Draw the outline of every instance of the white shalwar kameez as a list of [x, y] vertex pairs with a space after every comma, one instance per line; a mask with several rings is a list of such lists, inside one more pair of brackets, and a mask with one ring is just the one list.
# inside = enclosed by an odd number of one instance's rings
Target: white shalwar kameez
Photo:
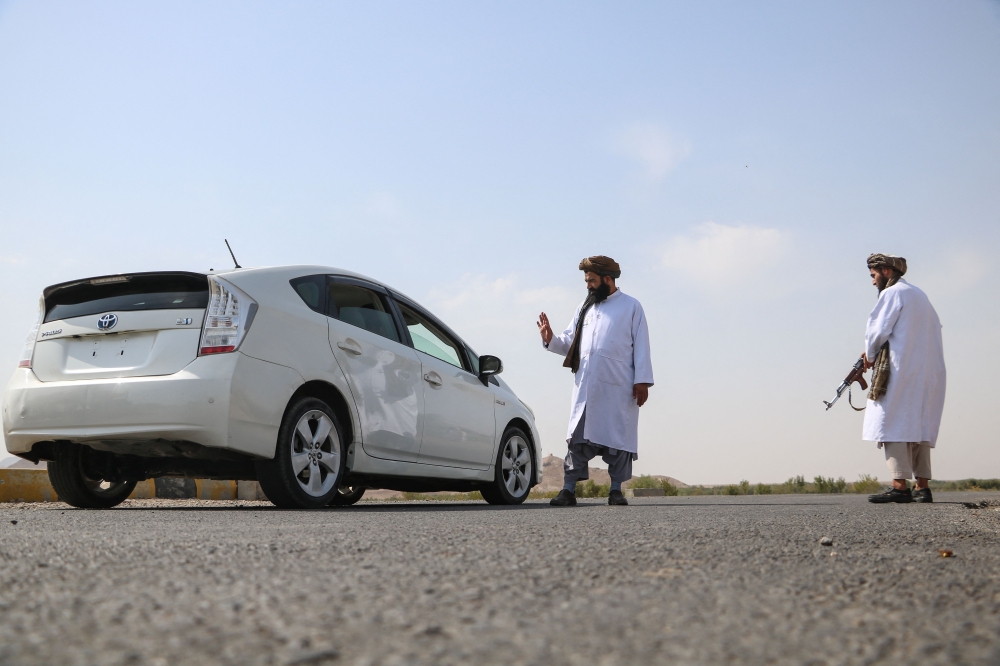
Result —
[[866, 335], [866, 356], [873, 362], [884, 342], [889, 341], [890, 372], [886, 393], [877, 400], [868, 400], [864, 418], [863, 439], [877, 442], [880, 448], [885, 442], [903, 442], [935, 447], [938, 436], [945, 397], [946, 377], [940, 319], [924, 292], [900, 278], [897, 283], [884, 289], [869, 317]]
[[[638, 383], [653, 385], [648, 329], [643, 309], [639, 302], [618, 289], [603, 301], [592, 306], [586, 313], [581, 334], [579, 369], [575, 376], [571, 413], [567, 434], [567, 443], [571, 442], [578, 424], [586, 409], [582, 438], [593, 444], [637, 454], [639, 407], [633, 395], [633, 386]], [[545, 348], [564, 357], [570, 351], [582, 303], [567, 329], [560, 335], [554, 335]]]

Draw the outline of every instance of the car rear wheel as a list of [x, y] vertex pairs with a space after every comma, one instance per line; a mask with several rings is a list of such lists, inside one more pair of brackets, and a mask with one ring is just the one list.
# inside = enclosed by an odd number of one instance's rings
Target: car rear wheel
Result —
[[495, 479], [493, 483], [480, 488], [481, 494], [488, 503], [498, 505], [510, 505], [523, 503], [528, 496], [532, 483], [534, 472], [534, 460], [527, 436], [518, 428], [512, 427], [505, 432], [500, 445], [495, 467]]
[[56, 451], [56, 460], [48, 463], [47, 468], [49, 480], [59, 499], [77, 508], [111, 508], [123, 502], [132, 492], [136, 485], [137, 481], [108, 481], [103, 477], [110, 476], [107, 463], [111, 460], [110, 454], [96, 451], [88, 447], [70, 443], [60, 443]]
[[329, 505], [337, 494], [345, 463], [342, 430], [336, 416], [327, 404], [315, 398], [301, 398], [287, 411], [280, 428], [274, 458], [256, 462], [259, 485], [270, 502], [281, 508], [320, 508]]
[[337, 493], [333, 498], [330, 506], [349, 506], [358, 502], [364, 495], [366, 488], [362, 486], [340, 486]]

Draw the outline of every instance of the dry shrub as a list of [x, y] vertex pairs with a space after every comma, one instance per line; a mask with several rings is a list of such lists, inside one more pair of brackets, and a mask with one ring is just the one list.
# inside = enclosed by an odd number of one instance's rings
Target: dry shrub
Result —
[[610, 490], [610, 484], [596, 484], [592, 479], [585, 482], [578, 482], [576, 486], [575, 493], [578, 498], [589, 498], [608, 497]]
[[628, 483], [630, 489], [647, 489], [660, 488], [661, 486], [660, 481], [649, 475], [642, 475]]
[[859, 480], [851, 484], [850, 492], [861, 494], [873, 494], [882, 490], [883, 485], [876, 478], [866, 474], [859, 475]]

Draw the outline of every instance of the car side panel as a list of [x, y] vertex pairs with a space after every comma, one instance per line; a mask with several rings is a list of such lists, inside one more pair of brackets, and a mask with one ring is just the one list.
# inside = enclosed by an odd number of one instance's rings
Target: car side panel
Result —
[[258, 303], [258, 310], [239, 350], [249, 356], [295, 369], [305, 376], [302, 370], [313, 365], [319, 366], [316, 374], [339, 374], [340, 369], [330, 351], [328, 341], [327, 317], [309, 309], [285, 280], [276, 280], [268, 275], [266, 280], [254, 275], [230, 275], [225, 278], [245, 292]]
[[418, 462], [436, 465], [487, 469], [495, 462], [496, 444], [494, 394], [475, 375], [422, 352], [418, 352], [425, 379], [429, 376], [435, 380], [435, 384], [424, 381], [423, 391], [425, 408], [423, 432]]
[[534, 418], [507, 385], [501, 382], [499, 386], [494, 386], [496, 423], [496, 429], [497, 435], [493, 455], [494, 462], [499, 449], [500, 442], [507, 427], [514, 419], [521, 419], [527, 424], [530, 432], [526, 433], [531, 437], [534, 444], [534, 483], [540, 483], [542, 479], [541, 461], [542, 457], [541, 440], [534, 423]]
[[[327, 317], [308, 308], [286, 279], [266, 274], [231, 274], [224, 276], [258, 302], [258, 310], [240, 349], [242, 353], [257, 359], [289, 368], [297, 372], [303, 382], [322, 381], [334, 386], [344, 397], [349, 406], [355, 443], [362, 442], [362, 432], [355, 402], [345, 376], [330, 347]], [[283, 411], [287, 405], [287, 399], [280, 404]]]
[[233, 376], [230, 399], [228, 436], [229, 448], [267, 458], [273, 457], [278, 433], [286, 406], [293, 393], [304, 383], [302, 376], [293, 369], [241, 354]]
[[455, 480], [463, 480], [488, 482], [494, 479], [493, 466], [486, 470], [478, 470], [469, 468], [424, 464], [415, 462], [397, 461], [374, 457], [366, 454], [360, 446], [356, 448], [352, 472], [364, 474], [392, 476], [435, 478]]
[[[329, 348], [351, 375], [349, 381], [362, 425], [365, 451], [368, 455], [395, 460], [415, 461], [420, 447], [423, 424], [424, 401], [420, 362], [414, 349], [335, 319], [329, 319], [330, 334]], [[336, 346], [345, 343], [350, 347], [360, 350], [360, 355], [342, 350]]]

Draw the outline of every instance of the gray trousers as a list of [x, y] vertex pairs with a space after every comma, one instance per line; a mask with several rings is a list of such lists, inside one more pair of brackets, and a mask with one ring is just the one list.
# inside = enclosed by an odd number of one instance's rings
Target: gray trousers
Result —
[[631, 452], [611, 448], [590, 442], [583, 437], [586, 412], [584, 412], [574, 431], [573, 436], [568, 444], [568, 452], [564, 461], [564, 479], [565, 483], [584, 481], [590, 478], [588, 462], [599, 455], [608, 466], [609, 476], [613, 482], [621, 483], [632, 478], [632, 463], [636, 456]]

